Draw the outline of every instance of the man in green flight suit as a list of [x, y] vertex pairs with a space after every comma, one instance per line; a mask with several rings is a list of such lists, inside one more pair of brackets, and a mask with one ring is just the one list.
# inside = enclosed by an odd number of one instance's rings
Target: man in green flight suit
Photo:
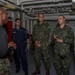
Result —
[[74, 34], [74, 40], [73, 45], [73, 49], [74, 57], [73, 55], [74, 59], [74, 72], [75, 70], [75, 36]]
[[74, 56], [75, 54], [75, 36], [74, 38]]
[[33, 29], [33, 38], [35, 42], [35, 54], [34, 55], [35, 59], [35, 63], [36, 69], [32, 74], [32, 75], [36, 75], [40, 73], [41, 60], [41, 56], [43, 58], [46, 71], [46, 75], [50, 75], [50, 66], [49, 53], [49, 42], [48, 44], [49, 39], [50, 29], [50, 25], [46, 22], [44, 20], [44, 14], [43, 13], [39, 13], [38, 16], [38, 23], [36, 23]]
[[58, 22], [59, 26], [55, 28], [55, 29], [52, 36], [54, 38], [51, 38], [55, 40], [54, 50], [55, 58], [55, 65], [56, 73], [59, 75], [61, 75], [63, 72], [63, 75], [70, 75], [70, 70], [69, 72], [70, 68], [70, 62], [71, 64], [70, 54], [70, 47], [73, 42], [74, 38], [74, 34], [71, 28], [72, 27], [67, 26], [65, 23], [65, 17], [63, 15], [59, 15], [61, 16], [58, 16]]

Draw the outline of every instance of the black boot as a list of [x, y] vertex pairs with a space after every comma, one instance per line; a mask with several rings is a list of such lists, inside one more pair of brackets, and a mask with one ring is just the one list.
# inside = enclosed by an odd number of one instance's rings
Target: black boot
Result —
[[57, 73], [57, 75], [61, 75], [61, 73]]
[[40, 74], [40, 68], [38, 68], [30, 75], [35, 75]]
[[62, 74], [58, 74], [56, 75], [60, 75]]
[[28, 73], [25, 73], [25, 75], [28, 75]]
[[28, 75], [28, 68], [24, 70], [23, 70], [25, 74], [23, 75]]
[[20, 69], [16, 69], [15, 73], [19, 73]]
[[48, 70], [46, 70], [46, 75], [50, 75], [50, 71]]

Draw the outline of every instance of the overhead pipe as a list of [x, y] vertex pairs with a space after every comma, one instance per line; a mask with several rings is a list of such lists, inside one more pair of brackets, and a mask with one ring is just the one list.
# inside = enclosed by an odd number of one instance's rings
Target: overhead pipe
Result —
[[[44, 16], [44, 20], [57, 20], [58, 15], [47, 15], [49, 16]], [[66, 15], [64, 14], [66, 20], [75, 20], [75, 15]], [[37, 20], [39, 18], [37, 17], [33, 18], [28, 18], [31, 20]]]
[[7, 4], [11, 5], [16, 8], [20, 10], [21, 10], [21, 8], [15, 5], [8, 2], [4, 0], [0, 0], [1, 2]]
[[31, 17], [35, 17], [34, 16], [29, 14], [23, 9], [22, 4], [21, 7], [19, 7], [16, 5], [14, 5], [4, 0], [0, 0], [0, 2], [11, 5], [12, 6], [16, 8], [22, 12], [23, 12], [29, 16]]
[[55, 1], [57, 0], [53, 1], [54, 0], [46, 0], [38, 1], [34, 0], [36, 1], [26, 1], [28, 2], [24, 1], [21, 3], [24, 5], [35, 4], [40, 4], [38, 3], [42, 4], [40, 3], [45, 3], [56, 2], [60, 2], [58, 1], [62, 2], [60, 1], [64, 2], [65, 0], [64, 1], [60, 0]]
[[43, 7], [47, 8], [45, 7], [50, 7], [63, 6], [68, 6], [73, 4], [71, 3], [61, 3], [57, 4], [53, 4], [47, 5], [42, 5], [38, 6], [40, 5], [34, 6], [29, 6], [25, 7], [27, 6], [23, 7], [26, 9], [31, 8], [45, 8]]
[[31, 4], [35, 4], [38, 3], [36, 4], [40, 3], [51, 2], [49, 1], [32, 1], [28, 2], [24, 1], [20, 4], [27, 5]]
[[32, 14], [28, 14], [31, 12], [32, 8], [31, 7], [29, 11], [25, 10], [22, 4], [21, 5], [22, 12], [23, 10], [24, 12], [27, 16], [33, 17], [37, 17], [36, 16]]
[[[32, 8], [30, 9], [38, 8], [42, 8], [49, 7], [47, 8], [51, 7], [55, 6], [53, 7], [60, 6], [65, 6], [72, 5], [72, 3], [63, 3], [65, 4], [61, 4], [51, 5], [46, 5], [36, 6], [34, 7], [30, 6], [29, 9]], [[29, 13], [33, 14], [29, 11], [25, 9], [29, 7], [27, 6], [28, 7], [24, 7], [26, 12]], [[23, 3], [22, 6], [23, 8]], [[35, 11], [35, 10], [34, 9], [34, 11]], [[37, 11], [37, 10], [36, 9], [36, 11]], [[43, 11], [43, 10], [42, 9], [42, 11]]]
[[[15, 4], [16, 3], [12, 0], [7, 0], [9, 3]], [[5, 0], [5, 1], [6, 1], [6, 0]]]

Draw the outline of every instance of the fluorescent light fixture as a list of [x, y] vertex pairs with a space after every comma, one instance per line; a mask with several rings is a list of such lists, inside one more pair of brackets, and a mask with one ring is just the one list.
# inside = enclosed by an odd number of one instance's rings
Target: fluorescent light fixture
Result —
[[15, 9], [15, 6], [13, 6], [9, 4], [4, 4], [1, 6], [3, 6], [10, 9]]

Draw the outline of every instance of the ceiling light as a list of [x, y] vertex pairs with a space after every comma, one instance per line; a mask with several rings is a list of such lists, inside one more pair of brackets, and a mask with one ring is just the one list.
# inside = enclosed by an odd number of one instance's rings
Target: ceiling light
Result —
[[15, 6], [13, 6], [9, 4], [4, 4], [1, 6], [3, 6], [10, 9], [15, 9]]

